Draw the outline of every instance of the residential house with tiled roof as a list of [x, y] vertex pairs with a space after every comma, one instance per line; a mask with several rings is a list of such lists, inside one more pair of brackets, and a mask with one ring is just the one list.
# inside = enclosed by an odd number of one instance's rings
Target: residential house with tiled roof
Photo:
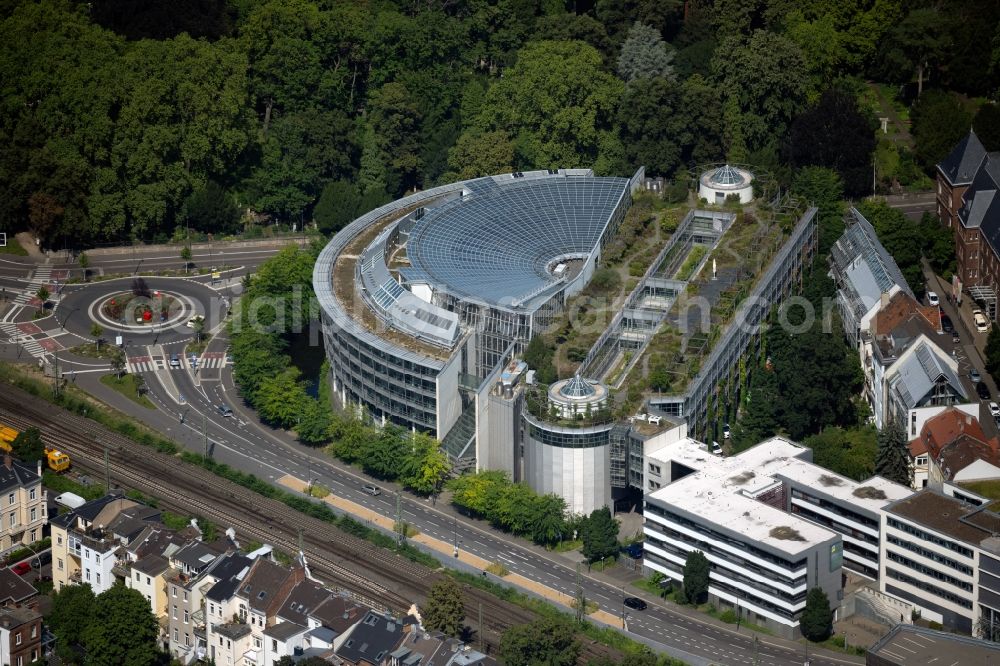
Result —
[[1000, 478], [1000, 441], [995, 437], [987, 437], [976, 416], [958, 408], [950, 408], [926, 422], [919, 435], [908, 443], [914, 471], [914, 488], [928, 486], [939, 489], [945, 484], [959, 484]]
[[126, 549], [129, 533], [136, 537], [137, 521], [149, 524], [160, 522], [160, 512], [144, 506], [119, 494], [108, 494], [57, 516], [50, 521], [51, 527], [54, 589], [59, 590], [66, 584], [89, 583], [97, 595], [109, 588], [116, 582], [115, 567], [127, 563]]

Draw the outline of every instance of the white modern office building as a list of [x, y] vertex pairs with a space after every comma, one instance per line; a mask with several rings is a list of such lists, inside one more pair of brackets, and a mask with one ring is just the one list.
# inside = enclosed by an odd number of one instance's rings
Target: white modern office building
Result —
[[909, 496], [912, 490], [876, 476], [860, 484], [811, 463], [811, 450], [781, 438], [771, 438], [735, 456], [725, 459], [708, 453], [705, 446], [679, 433], [664, 434], [661, 447], [651, 446], [645, 458], [647, 492], [644, 511], [646, 543], [644, 565], [679, 582], [688, 553], [700, 549], [712, 563], [710, 597], [717, 604], [744, 609], [750, 622], [761, 624], [784, 636], [795, 636], [808, 589], [821, 586], [835, 608], [840, 605], [842, 568], [873, 578], [879, 570], [879, 512], [887, 503]]
[[983, 635], [983, 622], [1000, 626], [1000, 536], [1000, 515], [991, 510], [989, 503], [978, 506], [931, 489], [927, 489], [888, 505], [882, 515], [883, 538], [879, 582], [881, 591], [910, 603], [923, 619], [939, 622], [949, 629], [972, 635]]

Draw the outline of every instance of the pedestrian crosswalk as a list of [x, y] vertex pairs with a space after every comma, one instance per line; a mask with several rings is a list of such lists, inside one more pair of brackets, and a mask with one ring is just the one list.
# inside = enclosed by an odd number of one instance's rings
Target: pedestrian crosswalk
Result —
[[207, 355], [203, 357], [194, 357], [197, 361], [192, 363], [192, 357], [183, 357], [178, 354], [177, 366], [172, 368], [168, 358], [161, 357], [137, 356], [128, 357], [126, 364], [127, 371], [131, 373], [149, 372], [166, 369], [173, 370], [222, 368], [229, 364], [227, 358], [220, 354], [216, 355]]
[[14, 322], [0, 322], [0, 330], [11, 342], [19, 345], [26, 352], [36, 357], [41, 356], [47, 352], [38, 341], [23, 334]]
[[14, 303], [18, 305], [26, 305], [31, 299], [35, 297], [40, 287], [51, 283], [52, 267], [44, 264], [36, 267], [25, 289], [15, 297]]

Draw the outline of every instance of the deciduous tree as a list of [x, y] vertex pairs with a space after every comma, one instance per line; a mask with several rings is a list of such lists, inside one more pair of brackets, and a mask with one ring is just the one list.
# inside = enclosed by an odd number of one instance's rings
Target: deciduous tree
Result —
[[844, 190], [848, 195], [854, 197], [871, 192], [871, 177], [872, 155], [875, 148], [875, 126], [873, 118], [861, 112], [854, 96], [842, 90], [830, 89], [821, 95], [817, 102], [795, 118], [790, 127], [786, 151], [794, 166], [813, 165], [831, 168], [839, 174], [843, 182]]
[[969, 131], [972, 119], [957, 95], [939, 90], [928, 90], [914, 105], [911, 115], [913, 137], [916, 143], [915, 150], [918, 160], [929, 174], [935, 167]]
[[619, 549], [618, 536], [618, 524], [607, 507], [603, 507], [592, 512], [582, 526], [581, 533], [583, 543], [582, 552], [589, 562], [595, 562], [617, 554]]
[[454, 579], [446, 575], [437, 581], [431, 588], [426, 602], [422, 610], [421, 615], [425, 626], [431, 630], [440, 631], [449, 636], [458, 637], [462, 631], [465, 612], [461, 589]]
[[86, 630], [94, 617], [95, 603], [95, 596], [89, 583], [74, 585], [68, 585], [53, 593], [51, 611], [46, 620], [48, 627], [58, 639], [57, 645], [60, 653], [74, 654], [72, 647], [81, 644]]
[[756, 150], [783, 136], [789, 124], [803, 104], [807, 88], [808, 78], [805, 62], [799, 47], [785, 36], [763, 30], [757, 30], [747, 39], [737, 36], [725, 38], [716, 50], [712, 62], [712, 70], [715, 81], [722, 88], [723, 106], [729, 113], [728, 121], [736, 125], [729, 130], [743, 139], [748, 150]]
[[973, 120], [972, 126], [981, 142], [982, 142], [987, 151], [993, 151], [1000, 150], [1000, 104], [988, 102], [980, 107]]
[[580, 648], [575, 638], [575, 631], [565, 620], [551, 618], [543, 618], [531, 625], [516, 625], [503, 632], [500, 643], [500, 659], [505, 666], [571, 666], [576, 663]]
[[604, 70], [601, 56], [593, 47], [581, 42], [542, 41], [527, 44], [519, 51], [517, 63], [505, 72], [505, 76], [491, 86], [476, 126], [483, 131], [503, 130], [515, 140], [516, 168], [562, 168], [568, 165], [593, 166], [610, 146], [606, 142], [624, 85]]
[[11, 444], [12, 456], [17, 459], [28, 463], [32, 463], [43, 458], [45, 454], [44, 448], [44, 444], [41, 437], [41, 433], [36, 427], [30, 427], [19, 433]]
[[87, 655], [86, 663], [98, 666], [117, 664], [132, 666], [142, 666], [155, 663], [158, 658], [156, 643], [159, 632], [157, 621], [145, 597], [137, 591], [119, 584], [113, 586], [96, 597], [91, 616], [82, 633]]

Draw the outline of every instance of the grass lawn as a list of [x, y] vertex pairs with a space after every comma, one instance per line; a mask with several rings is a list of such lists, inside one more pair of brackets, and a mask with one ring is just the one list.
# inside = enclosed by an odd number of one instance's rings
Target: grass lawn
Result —
[[93, 358], [110, 360], [113, 356], [113, 352], [115, 348], [114, 344], [107, 343], [101, 344], [99, 351], [95, 343], [85, 343], [72, 348], [71, 351], [82, 356]]
[[9, 234], [7, 238], [7, 245], [0, 248], [0, 254], [4, 254], [22, 256], [28, 256], [27, 252], [20, 244], [12, 234]]
[[138, 395], [137, 388], [139, 379], [136, 375], [130, 374], [123, 375], [120, 379], [115, 374], [109, 374], [101, 377], [101, 383], [115, 390], [138, 404], [150, 409], [155, 409], [153, 403], [144, 395]]
[[961, 487], [986, 498], [996, 500], [1000, 499], [1000, 480], [989, 480], [960, 483]]

